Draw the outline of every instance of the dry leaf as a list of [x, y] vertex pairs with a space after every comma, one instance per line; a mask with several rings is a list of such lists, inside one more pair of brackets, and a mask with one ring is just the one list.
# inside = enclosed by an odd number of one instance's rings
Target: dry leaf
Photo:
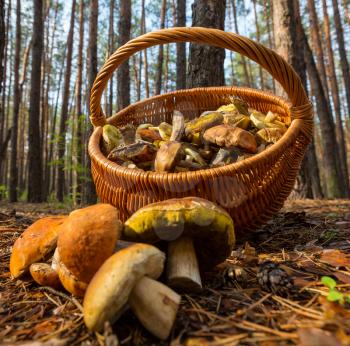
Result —
[[67, 345], [67, 341], [63, 339], [61, 339], [53, 338], [49, 340], [44, 342], [38, 341], [32, 341], [20, 343], [16, 343], [16, 346], [63, 346]]
[[348, 284], [350, 284], [350, 274], [344, 273], [346, 272], [339, 271], [334, 273], [333, 272], [333, 276], [334, 276], [340, 281], [343, 283]]
[[209, 346], [210, 344], [207, 339], [203, 338], [188, 338], [185, 342], [185, 346]]
[[38, 324], [34, 327], [34, 332], [37, 334], [47, 334], [51, 333], [56, 330], [57, 326], [57, 322], [52, 319], [48, 319]]
[[331, 249], [327, 249], [322, 252], [320, 259], [321, 262], [328, 264], [335, 267], [350, 266], [350, 256], [339, 250]]
[[328, 331], [322, 330], [323, 329], [311, 328], [301, 328], [298, 330], [298, 334], [300, 339], [300, 346], [342, 346], [342, 344], [333, 334]]

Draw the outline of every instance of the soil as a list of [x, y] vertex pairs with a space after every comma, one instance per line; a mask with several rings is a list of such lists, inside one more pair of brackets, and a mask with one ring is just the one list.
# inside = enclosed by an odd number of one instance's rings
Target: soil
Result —
[[[350, 200], [297, 200], [287, 202], [279, 214], [267, 224], [250, 236], [247, 242], [238, 244], [229, 259], [210, 272], [203, 274], [204, 291], [200, 294], [183, 294], [175, 325], [168, 340], [160, 341], [148, 333], [140, 324], [130, 310], [126, 311], [113, 326], [107, 324], [102, 334], [89, 332], [84, 325], [81, 307], [82, 301], [63, 291], [58, 291], [35, 284], [29, 276], [16, 280], [11, 279], [8, 268], [12, 245], [22, 232], [37, 219], [48, 214], [67, 214], [72, 208], [50, 204], [0, 203], [0, 345], [53, 345], [161, 345], [212, 346], [257, 345], [269, 346], [280, 345], [338, 345], [350, 345]], [[292, 283], [291, 287], [276, 286], [273, 290], [260, 286], [257, 277], [257, 272], [263, 268], [266, 261], [272, 261], [281, 273]], [[266, 272], [265, 278], [273, 279], [273, 272]], [[330, 289], [327, 285], [331, 287], [335, 281], [337, 287]], [[322, 277], [331, 277], [334, 281], [326, 280]]]

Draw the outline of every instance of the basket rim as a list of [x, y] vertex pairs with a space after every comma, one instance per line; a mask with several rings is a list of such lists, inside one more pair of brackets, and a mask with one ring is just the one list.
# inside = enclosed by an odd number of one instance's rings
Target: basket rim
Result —
[[[102, 134], [102, 126], [95, 127], [89, 139], [88, 148], [88, 152], [91, 158], [95, 160], [108, 171], [112, 170], [126, 178], [133, 178], [137, 177], [141, 179], [146, 179], [156, 181], [166, 178], [170, 179], [184, 177], [188, 179], [194, 179], [200, 177], [207, 177], [222, 176], [228, 173], [234, 171], [238, 172], [243, 167], [246, 169], [252, 169], [257, 162], [261, 162], [269, 159], [269, 158], [277, 155], [290, 145], [302, 131], [302, 127], [305, 120], [294, 118], [286, 131], [278, 142], [272, 145], [267, 149], [251, 157], [245, 159], [241, 161], [218, 167], [207, 168], [194, 171], [182, 172], [163, 172], [145, 171], [132, 168], [124, 167], [110, 160], [102, 153], [99, 145]], [[251, 88], [241, 87], [224, 86], [222, 87], [210, 87], [186, 89], [178, 90], [144, 99], [135, 103], [131, 104], [117, 113], [107, 119], [108, 124], [114, 121], [131, 109], [151, 100], [161, 98], [168, 97], [176, 94], [196, 92], [197, 91], [210, 92], [222, 90], [248, 90], [251, 92], [256, 92], [262, 96], [268, 97], [276, 102], [288, 112], [292, 118], [292, 103], [284, 98], [276, 95], [268, 91], [264, 91]]]

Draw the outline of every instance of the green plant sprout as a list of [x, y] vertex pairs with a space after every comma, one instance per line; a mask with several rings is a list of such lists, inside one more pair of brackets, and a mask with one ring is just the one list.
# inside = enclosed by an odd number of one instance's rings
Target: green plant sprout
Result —
[[329, 290], [327, 297], [327, 300], [331, 302], [337, 302], [343, 305], [345, 301], [346, 301], [350, 303], [350, 295], [346, 295], [337, 290], [336, 287], [337, 283], [336, 282], [333, 278], [326, 276], [321, 277], [321, 281]]

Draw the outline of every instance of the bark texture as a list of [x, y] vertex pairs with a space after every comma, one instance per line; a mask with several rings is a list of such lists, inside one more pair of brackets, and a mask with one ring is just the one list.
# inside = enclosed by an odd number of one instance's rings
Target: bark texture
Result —
[[[117, 80], [118, 108], [119, 110], [124, 108], [130, 104], [130, 80], [129, 61], [125, 61], [118, 69], [117, 74]], [[120, 46], [130, 40], [131, 20], [131, 0], [120, 0], [120, 16], [118, 28], [119, 35], [118, 38], [118, 45]]]
[[65, 147], [67, 126], [68, 112], [68, 106], [70, 91], [71, 66], [72, 60], [73, 41], [74, 35], [75, 10], [76, 4], [76, 0], [72, 0], [72, 5], [70, 23], [70, 28], [68, 33], [67, 42], [66, 68], [64, 78], [64, 85], [62, 99], [62, 104], [61, 113], [59, 134], [58, 149], [58, 158], [59, 160], [57, 178], [57, 197], [58, 201], [63, 202], [63, 198], [65, 190], [64, 167]]
[[[2, 92], [3, 75], [4, 71], [4, 63], [5, 43], [6, 36], [5, 31], [5, 4], [4, 0], [0, 0], [0, 96]], [[2, 138], [0, 138], [1, 142]]]
[[[90, 7], [89, 30], [89, 40], [88, 55], [89, 59], [88, 76], [88, 96], [87, 100], [89, 106], [90, 100], [90, 92], [95, 78], [97, 74], [97, 34], [98, 12], [98, 0], [90, 0]], [[95, 186], [92, 178], [91, 171], [91, 162], [88, 153], [86, 163], [88, 168], [87, 172], [86, 181], [86, 186], [84, 202], [88, 204], [96, 203], [97, 198], [96, 193]], [[87, 135], [90, 136], [92, 132], [92, 127]]]
[[[186, 43], [177, 43], [176, 46], [176, 89], [186, 89]], [[177, 8], [176, 10], [177, 18], [176, 27], [186, 27], [186, 0], [177, 0]]]
[[42, 202], [42, 188], [43, 184], [42, 177], [42, 158], [40, 142], [40, 115], [41, 73], [41, 68], [43, 45], [43, 4], [42, 0], [33, 0], [34, 9], [33, 34], [32, 64], [31, 77], [30, 99], [29, 118], [29, 129], [28, 144], [29, 148], [28, 155], [28, 202]]
[[[163, 45], [159, 45], [157, 67], [155, 85], [155, 95], [159, 95], [161, 93], [162, 81], [163, 71], [164, 51]], [[166, 4], [166, 0], [162, 0], [160, 15], [160, 29], [164, 29], [165, 27]]]
[[348, 114], [350, 118], [350, 73], [349, 64], [345, 47], [344, 34], [340, 16], [339, 11], [338, 0], [332, 0], [333, 8], [333, 14], [337, 40], [340, 60], [345, 90], [345, 92], [348, 108]]
[[[187, 87], [190, 88], [202, 86], [220, 86], [224, 85], [224, 65], [225, 53], [224, 49], [205, 45], [190, 44], [189, 64], [188, 69]], [[192, 6], [192, 26], [216, 28], [224, 30], [226, 0], [195, 0]]]
[[339, 163], [339, 156], [336, 143], [335, 131], [330, 109], [323, 89], [322, 84], [311, 49], [308, 44], [306, 36], [304, 35], [303, 41], [305, 45], [305, 60], [307, 64], [307, 68], [310, 82], [311, 90], [316, 99], [316, 106], [321, 128], [324, 159], [324, 165], [326, 184], [327, 198], [333, 198], [342, 197], [344, 193], [341, 188], [341, 179]]
[[[348, 173], [347, 160], [346, 147], [343, 128], [341, 114], [341, 108], [339, 95], [339, 91], [334, 59], [334, 54], [332, 46], [331, 35], [331, 30], [326, 1], [322, 0], [323, 7], [324, 21], [324, 28], [327, 57], [327, 73], [329, 77], [328, 80], [333, 102], [333, 106], [336, 120], [336, 135], [337, 139], [340, 163], [342, 184], [342, 189], [344, 192], [344, 196], [349, 197], [350, 192], [349, 185]], [[329, 105], [329, 99], [328, 102]]]
[[17, 154], [18, 125], [20, 104], [21, 100], [20, 98], [19, 77], [20, 62], [21, 44], [21, 5], [20, 0], [17, 0], [16, 7], [16, 41], [15, 54], [14, 77], [14, 84], [13, 115], [12, 121], [11, 144], [10, 171], [10, 179], [9, 198], [10, 202], [16, 202], [17, 200], [18, 171]]
[[[79, 9], [79, 33], [78, 56], [78, 68], [77, 72], [76, 93], [76, 121], [77, 125], [76, 138], [76, 161], [79, 168], [83, 166], [83, 151], [84, 145], [82, 129], [82, 78], [83, 60], [84, 38], [84, 0], [80, 0]], [[83, 191], [82, 184], [81, 170], [79, 169], [77, 173], [76, 203], [80, 204]]]

